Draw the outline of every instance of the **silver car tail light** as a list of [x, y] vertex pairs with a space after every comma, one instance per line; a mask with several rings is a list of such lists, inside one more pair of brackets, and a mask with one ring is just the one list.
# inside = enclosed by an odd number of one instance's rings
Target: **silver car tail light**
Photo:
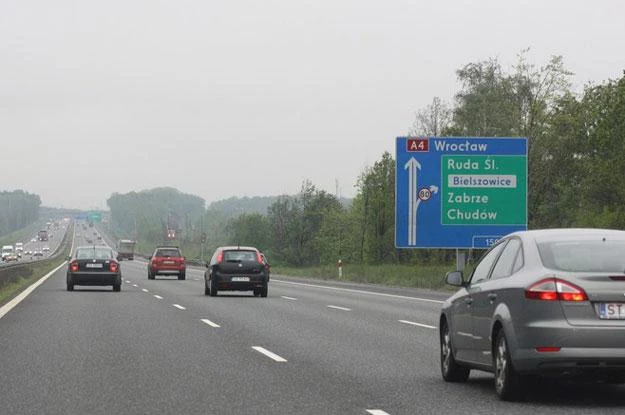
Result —
[[588, 301], [587, 295], [583, 289], [569, 282], [555, 278], [548, 278], [539, 281], [528, 287], [525, 291], [525, 297], [529, 299], [547, 301], [562, 301], [577, 302]]

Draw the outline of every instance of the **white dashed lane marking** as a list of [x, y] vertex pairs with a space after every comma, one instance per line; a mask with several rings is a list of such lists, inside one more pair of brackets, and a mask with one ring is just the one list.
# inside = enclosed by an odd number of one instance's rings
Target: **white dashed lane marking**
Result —
[[280, 297], [287, 300], [297, 301], [297, 298], [296, 298], [285, 296]]
[[181, 310], [186, 310], [186, 308], [178, 304], [173, 304], [173, 306]]
[[439, 304], [445, 303], [444, 301], [424, 298], [405, 296], [361, 290], [341, 288], [312, 284], [294, 282], [278, 280], [272, 278], [272, 282], [276, 283], [294, 285], [314, 288], [331, 290], [354, 293], [387, 297], [394, 298], [410, 300], [428, 302]]
[[287, 362], [287, 360], [276, 354], [262, 347], [256, 346], [255, 346], [251, 348], [277, 362]]
[[326, 307], [330, 308], [343, 311], [351, 311], [351, 309], [343, 307], [331, 305], [329, 305]]
[[160, 300], [164, 299], [163, 298], [163, 297], [158, 295], [154, 295], [154, 297]]
[[399, 320], [400, 323], [416, 326], [426, 328], [432, 329], [436, 329], [438, 327], [434, 326], [425, 324], [414, 322], [403, 320]]
[[382, 410], [378, 409], [370, 409], [366, 412], [372, 415], [391, 415], [386, 412]]
[[219, 328], [221, 326], [207, 319], [202, 319], [200, 320], [211, 327], [215, 328]]
[[143, 292], [147, 293], [150, 292], [146, 289], [142, 289]]

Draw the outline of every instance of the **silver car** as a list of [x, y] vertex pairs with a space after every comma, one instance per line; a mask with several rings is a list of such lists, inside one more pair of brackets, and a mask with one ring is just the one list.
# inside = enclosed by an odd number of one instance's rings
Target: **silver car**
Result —
[[495, 390], [503, 400], [522, 399], [532, 375], [579, 376], [617, 383], [625, 383], [625, 231], [594, 229], [551, 229], [518, 232], [503, 237], [480, 259], [466, 282], [459, 271], [446, 273], [446, 283], [461, 288], [443, 304], [440, 320], [441, 370], [444, 381], [465, 382], [472, 368], [495, 373]]

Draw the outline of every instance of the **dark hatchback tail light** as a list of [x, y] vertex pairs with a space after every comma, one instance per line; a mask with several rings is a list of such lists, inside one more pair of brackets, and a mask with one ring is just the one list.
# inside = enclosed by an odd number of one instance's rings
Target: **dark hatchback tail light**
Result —
[[219, 264], [223, 263], [224, 254], [223, 251], [220, 251], [217, 256], [217, 263]]
[[109, 268], [110, 272], [117, 272], [118, 270], [118, 263], [111, 261], [109, 265]]
[[260, 253], [258, 252], [256, 253], [257, 257], [257, 262], [262, 265], [264, 265], [264, 262]]
[[539, 281], [528, 287], [525, 291], [525, 297], [529, 299], [547, 301], [560, 301], [577, 302], [588, 301], [587, 295], [583, 289], [569, 282], [555, 278], [548, 278]]
[[79, 268], [78, 264], [76, 260], [73, 260], [70, 264], [70, 271], [73, 272], [77, 272]]

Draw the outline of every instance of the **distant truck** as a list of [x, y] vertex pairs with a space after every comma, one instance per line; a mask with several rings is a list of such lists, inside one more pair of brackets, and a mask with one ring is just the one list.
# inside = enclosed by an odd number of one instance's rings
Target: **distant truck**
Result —
[[136, 241], [124, 239], [119, 240], [117, 245], [118, 259], [119, 260], [127, 259], [132, 260], [134, 259], [134, 254], [136, 243]]
[[38, 240], [41, 241], [48, 241], [48, 235], [47, 230], [40, 230], [38, 233]]
[[14, 252], [14, 247], [11, 245], [4, 245], [3, 247], [2, 245], [1, 255], [2, 261], [9, 261], [14, 255], [16, 256]]

